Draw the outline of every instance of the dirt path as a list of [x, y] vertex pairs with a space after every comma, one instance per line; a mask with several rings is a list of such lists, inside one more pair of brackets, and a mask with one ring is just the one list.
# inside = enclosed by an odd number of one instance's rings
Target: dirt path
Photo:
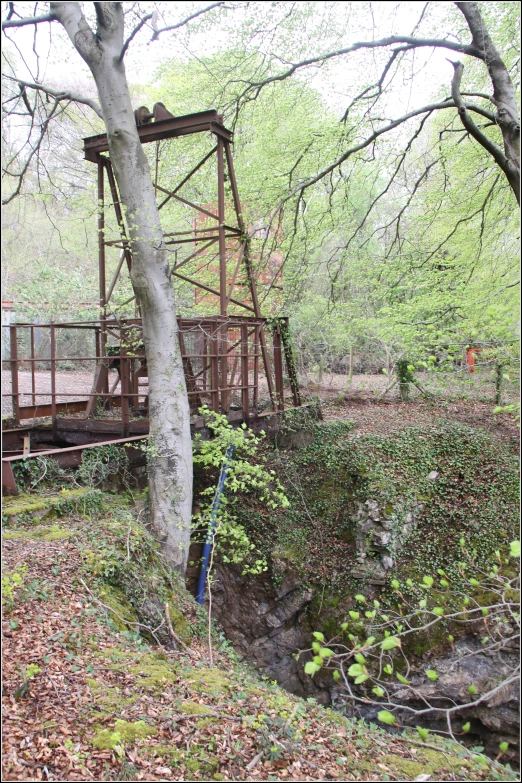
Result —
[[[86, 399], [86, 395], [91, 392], [93, 383], [93, 373], [89, 371], [64, 371], [56, 373], [56, 382], [57, 402], [68, 402]], [[31, 372], [27, 371], [20, 371], [18, 376], [20, 399], [20, 405], [24, 406], [36, 404], [49, 404], [51, 400], [51, 374], [47, 371], [35, 371], [35, 396], [33, 400]], [[12, 413], [11, 384], [11, 375], [9, 371], [2, 370], [2, 411], [4, 416], [8, 416]], [[109, 378], [110, 387], [116, 378], [116, 372], [111, 372]]]

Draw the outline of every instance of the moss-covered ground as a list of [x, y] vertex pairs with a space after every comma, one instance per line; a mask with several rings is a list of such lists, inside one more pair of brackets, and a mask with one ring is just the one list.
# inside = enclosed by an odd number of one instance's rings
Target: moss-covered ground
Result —
[[[289, 695], [274, 683], [258, 678], [213, 630], [213, 659], [210, 663], [206, 617], [167, 569], [152, 537], [127, 497], [106, 494], [97, 508], [62, 510], [52, 519], [54, 538], [35, 532], [50, 529], [47, 520], [17, 514], [4, 516], [4, 582], [3, 780], [403, 780], [469, 780], [511, 780], [513, 774], [480, 755], [471, 756], [456, 746], [435, 738], [425, 746], [411, 735], [389, 734], [375, 726], [349, 720], [313, 702]], [[190, 651], [172, 649], [162, 616], [165, 603], [169, 603], [173, 627]]]
[[[455, 581], [459, 578], [458, 562], [461, 558], [460, 539], [464, 538], [469, 551], [475, 550], [477, 567], [488, 564], [495, 550], [517, 537], [518, 519], [519, 460], [511, 445], [479, 429], [452, 422], [422, 428], [408, 427], [384, 434], [360, 434], [351, 421], [323, 421], [311, 425], [313, 440], [305, 449], [280, 451], [267, 447], [266, 452], [269, 467], [275, 469], [291, 501], [290, 507], [273, 514], [247, 496], [238, 500], [237, 515], [252, 540], [271, 562], [276, 580], [280, 561], [285, 569], [293, 566], [311, 586], [319, 586], [328, 606], [367, 587], [364, 581], [353, 578], [352, 571], [356, 569], [355, 520], [358, 504], [372, 498], [400, 529], [408, 511], [422, 503], [423, 510], [408, 536], [401, 539], [389, 579], [421, 581], [423, 575], [441, 569]], [[435, 473], [436, 481], [428, 478]]]

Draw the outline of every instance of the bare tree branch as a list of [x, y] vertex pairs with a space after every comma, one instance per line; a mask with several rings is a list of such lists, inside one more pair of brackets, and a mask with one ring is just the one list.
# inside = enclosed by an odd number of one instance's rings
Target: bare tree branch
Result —
[[[13, 192], [6, 198], [2, 200], [2, 204], [5, 205], [9, 204], [21, 191], [25, 175], [34, 156], [38, 156], [40, 147], [46, 135], [49, 124], [59, 104], [59, 100], [56, 99], [48, 115], [40, 127], [40, 132], [38, 138], [31, 148], [31, 150], [21, 170], [18, 174], [11, 174], [11, 176], [15, 177], [19, 180], [17, 186]], [[10, 174], [11, 173], [6, 170], [6, 173]], [[34, 121], [34, 112], [32, 118]]]
[[468, 132], [493, 158], [497, 164], [505, 174], [515, 194], [518, 203], [520, 204], [520, 195], [519, 191], [520, 179], [520, 171], [517, 180], [513, 165], [508, 159], [500, 148], [490, 139], [481, 130], [475, 123], [469, 114], [468, 109], [463, 100], [460, 90], [460, 85], [464, 69], [463, 64], [458, 61], [456, 62], [449, 60], [454, 68], [454, 75], [452, 81], [452, 97], [454, 102], [458, 109], [459, 116], [463, 125]]
[[60, 91], [45, 85], [34, 82], [29, 82], [9, 76], [4, 77], [19, 84], [21, 89], [26, 88], [37, 90], [57, 99], [59, 101], [66, 100], [87, 105], [103, 120], [103, 116], [100, 107], [97, 102], [89, 98], [80, 95], [71, 91]]
[[463, 92], [460, 94], [464, 96], [479, 97], [484, 98], [492, 103], [496, 106], [498, 105], [497, 102], [494, 97], [485, 93], [477, 92]]
[[[296, 186], [288, 195], [284, 197], [276, 208], [274, 214], [282, 207], [284, 203], [290, 199], [299, 192], [304, 190], [318, 182], [339, 166], [353, 154], [369, 146], [380, 136], [392, 130], [412, 118], [421, 114], [430, 113], [434, 111], [457, 107], [457, 104], [452, 100], [447, 100], [442, 102], [430, 104], [415, 110], [401, 117], [374, 131], [364, 140], [348, 149], [331, 164], [317, 173], [317, 174]], [[483, 110], [476, 106], [468, 105], [467, 109], [483, 114]]]
[[48, 13], [40, 16], [20, 18], [18, 19], [8, 18], [2, 22], [2, 29], [21, 27], [29, 25], [36, 25], [42, 22], [51, 22], [57, 20], [53, 13]]
[[[251, 89], [264, 87], [274, 82], [285, 80], [294, 74], [298, 69], [324, 62], [331, 59], [363, 49], [370, 49], [381, 48], [398, 44], [406, 44], [410, 48], [426, 47], [445, 48], [482, 59], [481, 52], [474, 45], [462, 44], [445, 39], [439, 39], [417, 38], [413, 36], [403, 36], [393, 35], [374, 41], [356, 42], [350, 46], [300, 61], [291, 65], [289, 69], [280, 73], [257, 82], [245, 82], [245, 80], [235, 80], [239, 83], [246, 83], [247, 87], [239, 99], [245, 96]], [[401, 48], [395, 51], [398, 53], [405, 49]], [[396, 55], [392, 55], [390, 66]]]
[[118, 61], [121, 62], [123, 59], [128, 48], [130, 44], [133, 39], [144, 25], [145, 25], [147, 21], [153, 17], [153, 13], [152, 12], [143, 17], [142, 19], [129, 36], [126, 40], [122, 48]]
[[224, 5], [224, 0], [220, 0], [220, 2], [216, 2], [204, 8], [199, 11], [194, 13], [178, 23], [156, 30], [155, 30], [151, 40], [153, 41], [157, 39], [161, 33], [177, 29], [183, 26], [193, 19], [217, 7]]

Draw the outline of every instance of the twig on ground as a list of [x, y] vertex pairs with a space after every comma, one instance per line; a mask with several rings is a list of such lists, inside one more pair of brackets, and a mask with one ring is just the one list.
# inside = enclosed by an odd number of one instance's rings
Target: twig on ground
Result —
[[259, 762], [262, 759], [263, 755], [263, 751], [261, 751], [246, 765], [246, 769], [247, 771], [251, 771]]
[[398, 381], [397, 377], [385, 390], [375, 401], [375, 402], [379, 402], [391, 389], [393, 389], [398, 382]]
[[154, 638], [159, 646], [163, 649], [165, 649], [157, 637], [155, 632], [159, 630], [163, 625], [165, 621], [164, 620], [154, 629], [153, 629], [146, 625], [139, 622], [130, 621], [125, 619], [115, 610], [98, 599], [87, 586], [81, 577], [77, 577], [94, 601], [108, 611], [113, 613], [120, 621], [126, 625], [131, 625], [139, 627], [137, 628], [142, 628], [150, 633]]
[[46, 675], [49, 680], [51, 683], [54, 689], [58, 699], [60, 703], [63, 703], [55, 684], [51, 676], [46, 672]]

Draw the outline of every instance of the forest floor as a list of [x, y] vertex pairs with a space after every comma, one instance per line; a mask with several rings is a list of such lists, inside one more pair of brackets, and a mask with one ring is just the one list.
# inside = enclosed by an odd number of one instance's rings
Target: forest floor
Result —
[[[481, 755], [472, 754], [435, 736], [422, 744], [414, 733], [390, 734], [375, 726], [345, 718], [313, 702], [290, 695], [274, 683], [258, 677], [214, 631], [212, 660], [203, 616], [193, 601], [180, 597], [178, 608], [193, 630], [188, 651], [144, 642], [130, 621], [119, 627], [88, 556], [97, 547], [96, 564], [117, 556], [125, 562], [133, 557], [131, 526], [140, 524], [122, 498], [106, 495], [100, 513], [75, 512], [49, 518], [22, 513], [3, 516], [3, 686], [3, 780], [148, 780], [301, 781], [340, 780], [516, 780], [514, 774]], [[416, 394], [406, 404], [391, 393], [378, 402], [388, 380], [382, 376], [355, 376], [350, 386], [345, 376], [337, 376], [321, 387], [323, 418], [354, 421], [353, 437], [369, 433], [387, 433], [406, 427], [434, 427], [451, 419], [482, 429], [518, 447], [520, 426], [510, 414], [493, 414], [492, 384], [476, 377], [466, 384], [466, 400], [450, 389], [431, 400]], [[116, 533], [115, 518], [124, 512], [135, 518]], [[13, 584], [12, 576], [21, 573], [21, 584]], [[506, 396], [510, 402], [516, 390], [514, 386]], [[91, 373], [81, 373], [85, 385]], [[74, 384], [73, 373], [63, 373]], [[45, 494], [35, 499], [45, 505]]]
[[[349, 420], [355, 422], [354, 435], [373, 434], [383, 434], [409, 427], [423, 427], [438, 426], [449, 421], [456, 421], [474, 428], [483, 430], [494, 436], [511, 442], [516, 449], [520, 443], [520, 424], [512, 414], [506, 412], [493, 414], [495, 390], [493, 380], [478, 373], [464, 378], [452, 377], [443, 383], [437, 377], [424, 384], [434, 395], [427, 398], [410, 385], [410, 398], [406, 403], [400, 399], [396, 388], [381, 398], [390, 381], [383, 375], [355, 375], [350, 385], [347, 376], [325, 374], [320, 396], [322, 413], [325, 420]], [[514, 378], [504, 391], [503, 404], [512, 404], [518, 400], [519, 385]]]
[[[515, 780], [514, 774], [492, 761], [433, 735], [423, 744], [415, 733], [389, 734], [376, 726], [345, 718], [315, 702], [290, 695], [273, 682], [261, 678], [240, 660], [223, 637], [213, 634], [213, 657], [211, 661], [205, 615], [185, 593], [175, 608], [192, 630], [188, 648], [175, 651], [170, 644], [150, 645], [137, 635], [130, 621], [118, 629], [118, 616], [96, 571], [114, 562], [141, 569], [146, 532], [119, 512], [131, 513], [118, 496], [104, 495], [99, 514], [85, 515], [78, 511], [51, 520], [20, 513], [4, 516], [3, 628], [3, 780], [95, 781], [114, 780], [178, 781], [199, 780], [245, 781], [396, 780]], [[21, 583], [8, 592], [15, 573], [21, 574]]]
[[[494, 435], [511, 438], [516, 446], [520, 442], [520, 426], [510, 414], [493, 414], [495, 392], [492, 374], [478, 371], [471, 375], [453, 374], [449, 376], [438, 375], [422, 376], [422, 381], [433, 396], [424, 398], [415, 387], [410, 386], [411, 399], [406, 404], [399, 399], [396, 388], [381, 398], [390, 380], [382, 374], [354, 375], [351, 383], [346, 375], [325, 373], [319, 388], [317, 372], [301, 378], [301, 392], [319, 398], [325, 419], [349, 419], [355, 422], [357, 434], [384, 433], [409, 426], [424, 426], [451, 419], [489, 432]], [[57, 403], [85, 399], [92, 388], [93, 376], [90, 371], [58, 371], [56, 375]], [[37, 371], [35, 375], [37, 404], [48, 404], [50, 400], [51, 380], [49, 371]], [[33, 405], [31, 372], [19, 371], [20, 405]], [[8, 371], [2, 370], [3, 416], [9, 416], [11, 412], [11, 377]], [[503, 404], [517, 402], [519, 387], [518, 378], [513, 378], [503, 391]], [[111, 387], [117, 376], [113, 371], [110, 378]], [[147, 388], [143, 387], [140, 394], [146, 394]]]

